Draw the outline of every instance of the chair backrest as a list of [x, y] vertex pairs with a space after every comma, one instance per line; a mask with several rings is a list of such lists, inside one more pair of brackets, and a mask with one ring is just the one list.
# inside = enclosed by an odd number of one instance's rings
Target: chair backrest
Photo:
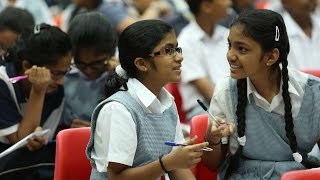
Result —
[[313, 75], [317, 77], [320, 77], [320, 69], [301, 69], [301, 71], [306, 73], [309, 74]]
[[320, 178], [320, 168], [315, 168], [313, 169], [298, 170], [290, 171], [285, 173], [281, 176], [281, 180], [319, 180]]
[[57, 134], [56, 143], [56, 154], [55, 161], [54, 180], [90, 180], [91, 166], [89, 161], [86, 157], [85, 150], [89, 140], [90, 134], [90, 127], [84, 127], [82, 128], [77, 128], [65, 129], [61, 131]]
[[181, 123], [185, 123], [187, 124], [186, 114], [185, 111], [184, 111], [182, 106], [183, 102], [179, 91], [179, 83], [168, 83], [165, 87], [172, 95], [174, 97], [178, 112], [178, 113], [180, 120]]
[[[208, 115], [206, 114], [202, 114], [204, 115], [198, 115], [193, 117], [190, 122], [190, 137], [197, 135], [198, 137], [197, 141], [194, 143], [198, 143], [203, 142], [203, 141], [206, 131], [208, 124]], [[193, 170], [194, 175], [195, 175], [197, 180], [216, 180], [217, 178], [217, 171], [213, 171], [209, 170], [203, 161], [197, 164], [197, 165]]]

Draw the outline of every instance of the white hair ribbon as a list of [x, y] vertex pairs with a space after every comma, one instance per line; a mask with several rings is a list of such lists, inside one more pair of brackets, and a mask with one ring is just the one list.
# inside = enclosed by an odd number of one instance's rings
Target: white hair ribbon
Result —
[[240, 145], [243, 146], [245, 145], [246, 141], [246, 136], [241, 136], [243, 137], [238, 137], [237, 139]]
[[127, 72], [123, 69], [121, 65], [117, 65], [119, 66], [116, 66], [115, 71], [117, 75], [123, 78], [127, 79]]
[[303, 158], [302, 157], [300, 153], [296, 152], [292, 154], [293, 157], [296, 162], [301, 163]]

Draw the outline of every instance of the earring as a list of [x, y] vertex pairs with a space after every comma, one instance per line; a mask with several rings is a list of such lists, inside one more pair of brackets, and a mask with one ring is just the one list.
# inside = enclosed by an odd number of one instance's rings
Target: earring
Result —
[[267, 62], [269, 63], [266, 63], [267, 66], [271, 66], [271, 63]]

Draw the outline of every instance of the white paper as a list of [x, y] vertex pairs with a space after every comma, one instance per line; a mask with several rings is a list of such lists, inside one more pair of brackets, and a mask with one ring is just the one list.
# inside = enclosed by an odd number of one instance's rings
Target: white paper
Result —
[[24, 146], [28, 143], [28, 139], [32, 138], [33, 137], [39, 136], [43, 136], [49, 133], [50, 131], [50, 129], [44, 129], [46, 130], [37, 131], [30, 134], [13, 145], [4, 151], [0, 154], [0, 158], [1, 158], [18, 149]]

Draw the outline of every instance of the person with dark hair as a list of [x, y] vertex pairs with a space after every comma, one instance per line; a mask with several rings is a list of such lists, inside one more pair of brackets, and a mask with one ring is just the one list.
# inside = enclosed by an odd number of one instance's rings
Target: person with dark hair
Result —
[[74, 16], [85, 11], [96, 11], [100, 12], [107, 17], [114, 28], [119, 34], [129, 25], [139, 20], [150, 19], [162, 19], [167, 22], [174, 27], [176, 33], [179, 33], [182, 27], [183, 27], [188, 23], [190, 14], [187, 8], [183, 10], [178, 9], [182, 6], [186, 5], [184, 1], [185, 0], [119, 0], [72, 0], [72, 4], [67, 7], [62, 14], [62, 18], [64, 19], [64, 23], [62, 25], [63, 29], [68, 29], [68, 22], [71, 21]]
[[[46, 144], [53, 139], [59, 122], [63, 107], [63, 98], [64, 94], [62, 85], [64, 81], [64, 76], [69, 70], [71, 62], [71, 43], [68, 35], [56, 27], [45, 24], [36, 25], [32, 33], [24, 33], [20, 35], [15, 44], [9, 51], [10, 56], [7, 57], [5, 63], [0, 67], [0, 151], [2, 152], [14, 144], [39, 128], [46, 129], [50, 129], [49, 135], [45, 136], [34, 137], [28, 140], [27, 146], [17, 150], [0, 159], [0, 179], [26, 179], [47, 178], [52, 179], [53, 175], [55, 152], [55, 143]], [[27, 75], [27, 78], [13, 83], [9, 78], [23, 75]]]
[[180, 45], [184, 50], [184, 59], [182, 69], [182, 77], [180, 85], [180, 89], [182, 100], [183, 109], [185, 110], [187, 118], [189, 121], [196, 115], [207, 113], [197, 104], [197, 99], [201, 99], [205, 104], [209, 105], [216, 83], [228, 74], [228, 65], [225, 55], [227, 51], [226, 41], [229, 30], [217, 23], [220, 21], [227, 18], [227, 10], [231, 4], [231, 0], [187, 0], [191, 11], [196, 18], [192, 21], [183, 29], [178, 37], [178, 41]]
[[[107, 19], [100, 12], [90, 12], [78, 15], [72, 21], [68, 34], [70, 35], [72, 46], [74, 59], [74, 63], [70, 72], [66, 75], [64, 87], [66, 99], [62, 122], [68, 127], [81, 127], [90, 126], [90, 119], [93, 111], [100, 101], [104, 100], [104, 83], [109, 73], [114, 70], [115, 66], [119, 63], [112, 57], [114, 56], [117, 44], [117, 36], [115, 31]], [[75, 93], [74, 89], [81, 89], [81, 91]]]
[[[228, 121], [227, 125], [236, 124], [236, 133], [231, 133], [235, 130], [234, 126], [218, 125], [212, 122], [208, 128], [205, 137], [213, 151], [204, 154], [203, 158], [209, 168], [214, 169], [220, 166], [219, 171], [220, 178], [229, 179], [279, 179], [282, 174], [291, 170], [319, 167], [320, 161], [308, 154], [316, 144], [320, 144], [320, 123], [319, 118], [320, 106], [320, 79], [288, 67], [287, 57], [290, 49], [289, 41], [285, 24], [281, 15], [270, 10], [250, 10], [244, 12], [232, 23], [228, 39], [229, 47], [227, 58], [230, 65], [230, 76], [217, 85], [209, 110], [213, 115], [226, 117], [219, 122]], [[221, 145], [220, 141], [222, 137], [229, 137], [227, 145]]]
[[9, 47], [13, 45], [19, 35], [23, 33], [27, 33], [32, 31], [35, 24], [35, 22], [32, 15], [26, 10], [18, 8], [12, 7], [8, 7], [1, 11], [0, 16], [0, 50], [1, 48], [0, 56], [4, 56], [6, 52]]
[[242, 12], [246, 10], [256, 8], [255, 4], [256, 0], [232, 0], [232, 5], [228, 11], [228, 18], [218, 23], [228, 28], [229, 28], [231, 24], [238, 15]]
[[[117, 66], [114, 74], [108, 77], [106, 84], [106, 93], [107, 99], [102, 102], [96, 107], [92, 116], [91, 127], [91, 135], [86, 153], [91, 162], [92, 166], [91, 179], [111, 179], [115, 180], [119, 179], [123, 180], [130, 179], [158, 179], [166, 173], [173, 179], [195, 179], [192, 173], [188, 168], [194, 167], [201, 159], [203, 153], [201, 149], [207, 146], [206, 142], [193, 145], [197, 137], [192, 138], [189, 142], [184, 142], [182, 131], [179, 123], [179, 119], [173, 97], [164, 89], [164, 85], [170, 82], [176, 82], [180, 80], [182, 56], [182, 50], [178, 45], [177, 39], [172, 27], [163, 21], [159, 20], [143, 20], [132, 24], [125, 29], [120, 36], [118, 42], [120, 62], [122, 64]], [[165, 145], [165, 141], [172, 141], [187, 145], [178, 147], [174, 149], [170, 146]]]

